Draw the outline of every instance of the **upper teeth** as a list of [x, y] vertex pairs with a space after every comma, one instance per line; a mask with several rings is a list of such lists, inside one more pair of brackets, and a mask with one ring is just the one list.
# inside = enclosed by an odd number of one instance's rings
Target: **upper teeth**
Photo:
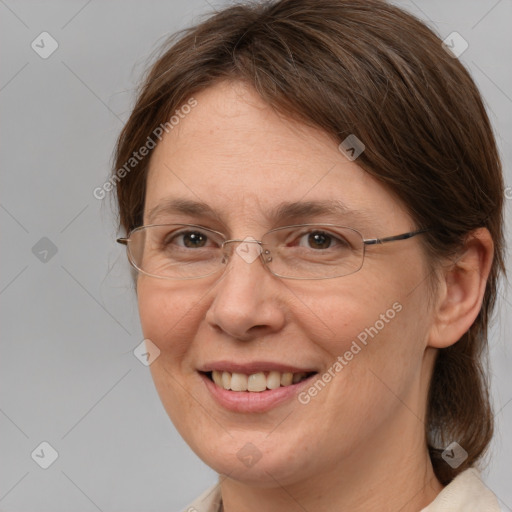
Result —
[[281, 386], [288, 386], [298, 382], [308, 375], [307, 373], [301, 372], [295, 374], [290, 372], [285, 373], [281, 373], [277, 371], [270, 371], [267, 375], [263, 372], [254, 373], [250, 375], [214, 370], [212, 374], [213, 381], [219, 386], [227, 390], [238, 391], [247, 391], [260, 392], [269, 389], [275, 389]]

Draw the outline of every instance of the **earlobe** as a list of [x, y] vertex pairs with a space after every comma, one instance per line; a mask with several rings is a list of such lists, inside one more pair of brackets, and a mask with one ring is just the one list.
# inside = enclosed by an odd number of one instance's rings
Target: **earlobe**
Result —
[[493, 258], [494, 245], [489, 231], [485, 228], [480, 228], [468, 234], [463, 252], [452, 262], [441, 270], [437, 296], [433, 314], [433, 322], [430, 330], [428, 345], [435, 348], [445, 348], [456, 343], [473, 324], [480, 311]]

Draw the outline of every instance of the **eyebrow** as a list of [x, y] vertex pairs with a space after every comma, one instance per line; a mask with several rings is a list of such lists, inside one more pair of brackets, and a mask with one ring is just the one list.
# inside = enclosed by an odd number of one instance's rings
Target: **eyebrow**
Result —
[[192, 216], [209, 216], [221, 221], [219, 216], [211, 207], [205, 203], [186, 199], [170, 199], [158, 204], [148, 212], [147, 218], [150, 223], [161, 214], [180, 214]]
[[[291, 221], [316, 216], [322, 216], [331, 215], [355, 222], [374, 223], [375, 219], [371, 217], [368, 210], [353, 210], [340, 200], [322, 200], [320, 201], [308, 201], [282, 202], [270, 210], [266, 215], [267, 219], [271, 222], [276, 222]], [[162, 214], [179, 214], [198, 217], [205, 216], [213, 218], [224, 224], [220, 214], [215, 211], [211, 206], [203, 202], [185, 199], [169, 199], [153, 207], [148, 213], [147, 219], [150, 223], [157, 217]]]

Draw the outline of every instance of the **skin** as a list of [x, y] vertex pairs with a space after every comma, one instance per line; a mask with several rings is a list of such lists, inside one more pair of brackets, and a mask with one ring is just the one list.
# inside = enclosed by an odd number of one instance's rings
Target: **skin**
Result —
[[[363, 268], [350, 276], [319, 281], [291, 281], [272, 276], [259, 260], [249, 264], [234, 253], [224, 273], [190, 281], [172, 281], [139, 275], [137, 285], [139, 308], [144, 335], [159, 347], [161, 354], [150, 367], [162, 403], [183, 438], [205, 463], [221, 474], [221, 489], [225, 512], [246, 511], [417, 511], [429, 504], [443, 488], [433, 473], [426, 445], [424, 420], [428, 388], [437, 349], [455, 343], [477, 317], [492, 257], [492, 242], [486, 229], [476, 231], [456, 264], [445, 263], [438, 269], [439, 286], [429, 302], [428, 267], [419, 237], [367, 249]], [[341, 199], [353, 212], [365, 211], [365, 218], [322, 216], [293, 219], [299, 222], [327, 222], [353, 226], [367, 238], [395, 235], [416, 229], [405, 208], [386, 188], [339, 152], [336, 142], [321, 131], [282, 118], [265, 105], [254, 91], [239, 83], [221, 82], [194, 96], [199, 104], [162, 140], [151, 157], [143, 224], [177, 222], [200, 224], [225, 233], [230, 238], [260, 237], [272, 227], [296, 223], [268, 217], [270, 210], [283, 201]], [[270, 360], [327, 371], [364, 329], [372, 325], [397, 301], [403, 308], [306, 406], [293, 399], [265, 413], [238, 413], [225, 410], [214, 401], [195, 369], [207, 361], [225, 359], [237, 361]], [[162, 214], [149, 217], [152, 209], [171, 197], [206, 202], [219, 217]], [[262, 456], [251, 468], [241, 463], [236, 453], [251, 442]]]

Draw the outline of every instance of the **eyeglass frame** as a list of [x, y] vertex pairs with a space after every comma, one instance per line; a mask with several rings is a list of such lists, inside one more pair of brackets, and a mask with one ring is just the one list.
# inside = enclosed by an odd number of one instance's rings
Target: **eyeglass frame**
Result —
[[[431, 230], [431, 228], [425, 228], [407, 232], [402, 234], [379, 238], [371, 238], [365, 239], [360, 231], [352, 227], [334, 224], [324, 223], [306, 223], [274, 228], [265, 233], [262, 238], [275, 231], [282, 230], [289, 228], [296, 228], [312, 226], [345, 228], [352, 230], [360, 236], [363, 244], [363, 252], [361, 266], [356, 270], [348, 274], [330, 277], [293, 277], [283, 276], [276, 273], [268, 266], [263, 257], [263, 243], [261, 240], [241, 239], [232, 239], [224, 240], [220, 248], [223, 249], [226, 244], [236, 242], [256, 243], [260, 246], [262, 250], [259, 255], [265, 267], [271, 274], [283, 279], [304, 280], [316, 280], [331, 279], [343, 277], [353, 274], [359, 271], [363, 267], [366, 246], [381, 244], [408, 239]], [[126, 237], [120, 237], [115, 240], [118, 244], [125, 245], [129, 251], [130, 236], [136, 231], [150, 227], [173, 226], [181, 226], [201, 229], [213, 232], [222, 238], [226, 237], [223, 233], [200, 225], [183, 223], [173, 223], [169, 224], [152, 224], [139, 226], [130, 230]], [[146, 272], [135, 265], [131, 257], [129, 257], [129, 262], [138, 272], [148, 276], [160, 279], [179, 280], [201, 279], [213, 275], [216, 271], [210, 273], [203, 276], [181, 278], [177, 277], [157, 276]]]

